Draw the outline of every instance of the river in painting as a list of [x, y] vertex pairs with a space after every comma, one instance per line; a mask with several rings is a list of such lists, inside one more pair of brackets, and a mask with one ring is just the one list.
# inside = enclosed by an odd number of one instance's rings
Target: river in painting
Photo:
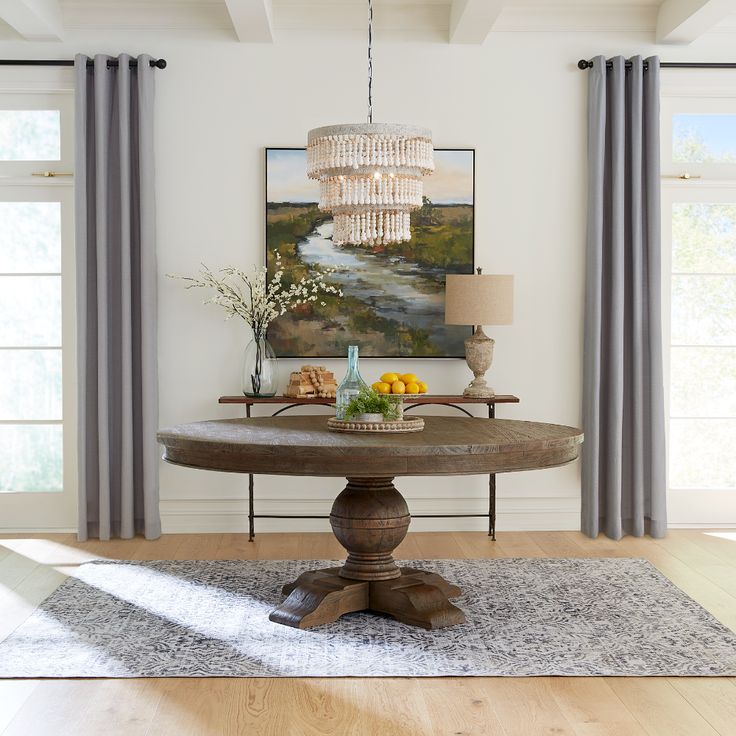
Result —
[[337, 269], [326, 280], [342, 289], [343, 297], [329, 296], [281, 316], [270, 327], [268, 337], [278, 356], [312, 358], [345, 356], [349, 344], [358, 344], [362, 356], [385, 357], [462, 357], [470, 328], [444, 325], [444, 281], [446, 273], [471, 273], [473, 265], [473, 202], [437, 204], [428, 199], [424, 207], [413, 216], [412, 239], [406, 243], [386, 246], [339, 246], [332, 242], [333, 223], [328, 215], [319, 211], [314, 202], [274, 201], [269, 195], [267, 207], [267, 251], [269, 270], [272, 274], [276, 249], [281, 254], [285, 283], [298, 280], [308, 273], [327, 268]]
[[355, 299], [370, 307], [378, 317], [425, 332], [432, 344], [443, 347], [449, 354], [462, 354], [466, 331], [444, 324], [444, 270], [425, 267], [397, 256], [376, 255], [364, 249], [336, 246], [332, 241], [333, 222], [329, 221], [320, 225], [296, 247], [302, 261], [311, 266], [332, 267], [338, 269], [329, 279], [339, 286], [346, 297]]

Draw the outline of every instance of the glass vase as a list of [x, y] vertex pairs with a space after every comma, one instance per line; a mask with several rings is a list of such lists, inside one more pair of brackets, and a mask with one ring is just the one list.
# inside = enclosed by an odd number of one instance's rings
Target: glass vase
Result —
[[347, 407], [352, 399], [357, 396], [361, 389], [367, 386], [360, 375], [358, 361], [359, 363], [359, 353], [358, 346], [352, 345], [348, 349], [348, 369], [346, 374], [336, 391], [336, 418], [343, 420], [345, 419]]
[[246, 347], [244, 355], [242, 379], [242, 389], [245, 396], [252, 397], [271, 397], [276, 394], [277, 382], [277, 361], [275, 353], [265, 336], [255, 336]]

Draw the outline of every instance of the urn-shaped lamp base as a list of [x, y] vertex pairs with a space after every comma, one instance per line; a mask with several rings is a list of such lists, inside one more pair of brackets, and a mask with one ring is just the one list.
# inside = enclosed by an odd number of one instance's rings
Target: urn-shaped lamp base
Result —
[[465, 340], [466, 361], [474, 376], [473, 380], [463, 393], [465, 397], [484, 398], [493, 398], [495, 394], [493, 389], [486, 383], [485, 372], [491, 367], [493, 356], [494, 340], [485, 335], [480, 325], [475, 328], [474, 334], [469, 338]]

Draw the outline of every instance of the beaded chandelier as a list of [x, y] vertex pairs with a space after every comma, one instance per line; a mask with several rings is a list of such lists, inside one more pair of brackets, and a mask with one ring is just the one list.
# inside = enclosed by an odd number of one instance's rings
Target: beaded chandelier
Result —
[[368, 0], [369, 12], [368, 35], [368, 122], [364, 124], [347, 124], [322, 127], [309, 131], [307, 147], [307, 176], [320, 182], [319, 209], [332, 212], [334, 222], [333, 243], [338, 244], [380, 244], [399, 243], [411, 239], [410, 212], [422, 206], [423, 197], [422, 177], [434, 171], [432, 135], [428, 129], [404, 124], [373, 123], [372, 104], [372, 0]]

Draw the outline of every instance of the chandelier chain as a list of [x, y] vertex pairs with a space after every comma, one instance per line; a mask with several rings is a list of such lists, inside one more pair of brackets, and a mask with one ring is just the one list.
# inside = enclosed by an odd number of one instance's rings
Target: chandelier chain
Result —
[[372, 46], [373, 7], [372, 0], [368, 0], [369, 19], [368, 26], [368, 114], [367, 123], [373, 123], [372, 93], [373, 71]]

